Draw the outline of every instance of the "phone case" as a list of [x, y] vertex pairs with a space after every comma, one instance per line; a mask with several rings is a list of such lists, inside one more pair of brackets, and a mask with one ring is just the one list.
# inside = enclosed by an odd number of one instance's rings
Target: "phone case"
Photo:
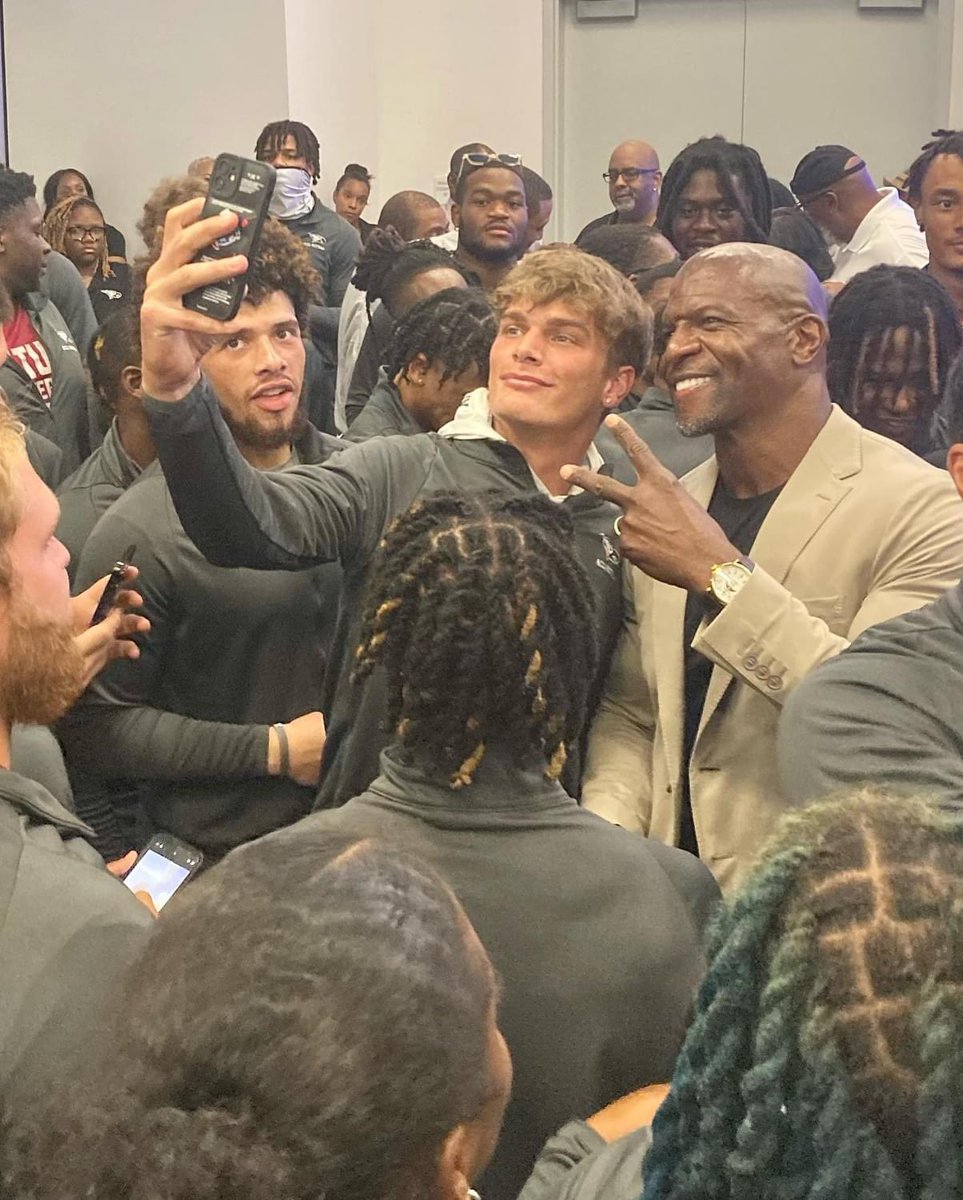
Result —
[[[237, 228], [218, 240], [199, 254], [194, 261], [207, 262], [242, 254], [250, 259], [255, 254], [275, 183], [276, 171], [272, 165], [229, 154], [220, 154], [215, 162], [201, 219], [217, 215], [226, 210], [238, 213], [240, 219]], [[188, 308], [218, 320], [227, 321], [235, 317], [245, 293], [247, 273], [223, 282], [209, 285], [185, 295], [183, 303]]]

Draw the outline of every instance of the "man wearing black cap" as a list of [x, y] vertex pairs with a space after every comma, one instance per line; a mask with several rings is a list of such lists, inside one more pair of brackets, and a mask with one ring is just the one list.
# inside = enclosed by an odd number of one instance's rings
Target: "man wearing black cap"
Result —
[[790, 186], [803, 209], [836, 244], [832, 249], [835, 267], [829, 283], [844, 284], [861, 272], [880, 264], [925, 268], [928, 260], [926, 243], [912, 209], [900, 199], [894, 188], [877, 189], [864, 161], [846, 147], [835, 145], [818, 146], [798, 164]]

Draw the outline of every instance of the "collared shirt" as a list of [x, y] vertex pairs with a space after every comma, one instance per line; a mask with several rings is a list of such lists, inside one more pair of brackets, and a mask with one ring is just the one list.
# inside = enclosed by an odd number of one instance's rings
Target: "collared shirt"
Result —
[[879, 191], [880, 200], [863, 219], [849, 243], [839, 248], [834, 255], [835, 268], [830, 282], [846, 283], [856, 275], [874, 266], [881, 264], [922, 268], [927, 265], [929, 258], [925, 237], [919, 228], [913, 209], [900, 199], [895, 188], [884, 188]]

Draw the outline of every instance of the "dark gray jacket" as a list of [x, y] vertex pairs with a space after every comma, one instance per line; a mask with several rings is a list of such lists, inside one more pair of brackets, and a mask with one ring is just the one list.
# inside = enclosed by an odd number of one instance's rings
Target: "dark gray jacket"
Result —
[[32, 1098], [75, 1078], [82, 1067], [109, 1059], [112, 1049], [111, 1011], [127, 969], [145, 947], [154, 923], [146, 908], [105, 869], [103, 861], [84, 839], [92, 832], [38, 784], [7, 770], [0, 771], [0, 986], [0, 1094], [15, 1094], [17, 1099]]
[[527, 770], [513, 767], [491, 747], [469, 787], [456, 791], [415, 767], [403, 765], [393, 747], [381, 754], [381, 774], [364, 793], [333, 812], [316, 813], [280, 836], [296, 838], [299, 830], [324, 828], [406, 844], [429, 861], [453, 887], [504, 983], [499, 1020], [514, 1059], [514, 1085], [499, 1146], [478, 1188], [486, 1200], [514, 1200], [547, 1137], [567, 1119], [588, 1116], [629, 1091], [670, 1078], [687, 1026], [696, 988], [704, 970], [701, 940], [720, 893], [707, 867], [690, 854], [624, 830], [584, 810], [537, 766]]
[[58, 493], [61, 510], [56, 536], [70, 551], [71, 559], [69, 569], [72, 582], [76, 577], [77, 567], [86, 541], [99, 519], [141, 474], [141, 468], [128, 456], [121, 443], [115, 418], [99, 448], [71, 475], [59, 486]]
[[74, 264], [59, 252], [52, 251], [45, 257], [45, 268], [41, 283], [41, 292], [54, 303], [70, 330], [74, 341], [84, 359], [98, 324], [87, 287]]
[[[150, 833], [166, 829], [213, 856], [301, 817], [310, 810], [315, 790], [267, 773], [268, 726], [322, 709], [323, 685], [340, 593], [340, 569], [333, 563], [294, 575], [284, 571], [228, 570], [209, 564], [190, 541], [177, 518], [163, 474], [156, 463], [104, 514], [86, 543], [76, 578], [81, 589], [103, 575], [131, 543], [137, 545], [138, 585], [151, 626], [138, 659], [120, 659], [108, 665], [58, 727], [69, 764], [101, 780], [139, 779]], [[317, 464], [340, 443], [309, 428], [296, 445], [301, 462]]]
[[315, 197], [313, 209], [306, 214], [283, 223], [304, 243], [322, 280], [321, 304], [312, 306], [310, 317], [312, 335], [315, 340], [336, 347], [340, 306], [360, 253], [361, 241], [359, 234], [349, 223]]
[[645, 1127], [608, 1143], [582, 1120], [568, 1123], [546, 1142], [532, 1172], [521, 1191], [517, 1200], [639, 1200], [643, 1182], [643, 1163], [652, 1141], [651, 1127]]
[[25, 443], [28, 458], [36, 473], [51, 490], [56, 490], [63, 477], [63, 455], [58, 446], [48, 439], [28, 427], [25, 431]]
[[17, 415], [31, 428], [57, 445], [63, 454], [62, 470], [67, 474], [75, 470], [90, 453], [90, 436], [88, 417], [87, 377], [82, 359], [68, 327], [55, 305], [43, 295], [29, 294], [23, 303], [50, 359], [52, 371], [52, 392], [49, 405], [42, 399], [28, 375], [12, 355], [0, 366], [0, 386]]
[[[188, 534], [208, 560], [221, 566], [301, 570], [321, 562], [340, 560], [344, 569], [343, 598], [325, 695], [328, 726], [319, 806], [339, 805], [362, 791], [378, 773], [378, 755], [387, 740], [384, 728], [386, 709], [382, 676], [377, 670], [361, 685], [349, 682], [359, 636], [363, 596], [372, 562], [388, 524], [420, 497], [441, 490], [537, 492], [533, 475], [522, 455], [511, 444], [476, 435], [464, 439], [434, 434], [376, 439], [348, 448], [319, 466], [305, 466], [281, 473], [257, 473], [242, 459], [207, 387], [202, 383], [180, 404], [144, 402], [174, 504]], [[587, 571], [596, 597], [601, 669], [593, 687], [589, 714], [594, 713], [623, 616], [621, 569], [612, 525], [618, 509], [585, 492], [563, 501], [575, 523], [575, 551]], [[581, 771], [581, 753], [570, 754], [564, 782], [577, 795]]]
[[963, 587], [961, 583], [927, 606], [866, 630], [841, 654], [820, 665], [801, 681], [784, 707], [778, 733], [779, 768], [784, 792], [795, 803], [809, 802], [835, 791], [868, 783], [911, 794], [930, 794], [953, 806], [963, 806], [963, 713], [959, 700], [963, 687]]
[[404, 405], [397, 387], [387, 379], [385, 373], [381, 370], [378, 382], [368, 402], [360, 414], [350, 426], [344, 437], [345, 442], [357, 443], [366, 441], [373, 437], [398, 435], [409, 436], [425, 432]]
[[[642, 438], [662, 464], [680, 478], [709, 458], [714, 452], [714, 440], [710, 434], [688, 439], [680, 433], [676, 423], [674, 406], [670, 396], [657, 388], [653, 387], [646, 390], [635, 408], [618, 413]], [[632, 485], [636, 482], [636, 475], [627, 456], [613, 434], [603, 424], [596, 439], [596, 443], [606, 460], [612, 464], [613, 475], [622, 482]]]

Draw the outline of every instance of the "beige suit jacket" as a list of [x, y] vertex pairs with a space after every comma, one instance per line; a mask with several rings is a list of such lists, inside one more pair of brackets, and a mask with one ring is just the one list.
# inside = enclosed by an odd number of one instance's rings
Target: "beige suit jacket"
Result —
[[[757, 569], [732, 602], [714, 620], [703, 622], [691, 644], [715, 664], [689, 766], [690, 797], [700, 853], [725, 890], [740, 883], [789, 804], [780, 791], [776, 761], [776, 727], [785, 698], [814, 665], [842, 651], [863, 629], [928, 603], [963, 576], [963, 506], [947, 473], [927, 464], [892, 441], [867, 432], [835, 406], [827, 422], [770, 510], [751, 551]], [[618, 824], [675, 844], [679, 831], [684, 725], [683, 628], [687, 593], [627, 567], [627, 621], [614, 656], [605, 695], [591, 733], [583, 794], [584, 806]], [[709, 504], [719, 472], [714, 457], [684, 477], [683, 484], [704, 506]]]

